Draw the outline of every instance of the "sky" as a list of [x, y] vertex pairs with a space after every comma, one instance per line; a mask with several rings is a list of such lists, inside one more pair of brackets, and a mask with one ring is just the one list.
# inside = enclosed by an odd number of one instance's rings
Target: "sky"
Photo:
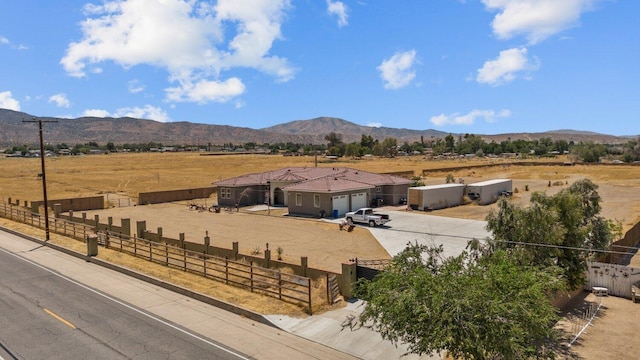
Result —
[[336, 117], [364, 126], [402, 128], [418, 130], [434, 129], [452, 133], [492, 134], [570, 129], [617, 135], [640, 135], [640, 0], [352, 0], [121, 0], [85, 1], [3, 0], [0, 4], [0, 107], [39, 116], [74, 118], [86, 116], [143, 118], [164, 122], [183, 121], [259, 129], [296, 120], [305, 120], [323, 116]]

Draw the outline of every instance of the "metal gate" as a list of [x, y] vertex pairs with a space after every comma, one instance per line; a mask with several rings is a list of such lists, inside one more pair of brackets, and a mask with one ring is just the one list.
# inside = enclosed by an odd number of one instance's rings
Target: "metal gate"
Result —
[[356, 273], [357, 279], [364, 278], [368, 280], [372, 280], [382, 271], [389, 265], [391, 260], [387, 259], [373, 260], [360, 260], [356, 258], [355, 260], [356, 264]]

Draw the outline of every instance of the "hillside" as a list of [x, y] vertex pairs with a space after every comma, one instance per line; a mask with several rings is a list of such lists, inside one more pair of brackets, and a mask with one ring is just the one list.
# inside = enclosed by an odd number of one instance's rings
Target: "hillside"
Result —
[[[243, 144], [248, 142], [265, 143], [291, 142], [296, 143], [325, 143], [324, 137], [331, 132], [339, 133], [345, 142], [360, 141], [362, 135], [370, 135], [375, 139], [382, 140], [388, 137], [396, 138], [399, 143], [426, 140], [445, 137], [448, 133], [435, 130], [417, 130], [362, 126], [339, 118], [323, 117], [307, 120], [297, 120], [261, 129], [219, 125], [200, 124], [187, 122], [163, 123], [151, 120], [128, 118], [106, 118], [86, 117], [71, 119], [45, 117], [35, 118], [54, 122], [45, 124], [44, 128], [45, 138], [48, 143], [66, 143], [70, 145], [94, 141], [100, 144], [111, 142], [118, 144], [155, 142], [167, 145], [192, 144], [222, 144], [226, 143]], [[23, 120], [31, 120], [34, 116], [24, 113], [0, 108], [0, 146], [23, 144], [36, 144], [38, 140], [38, 126], [34, 123], [23, 123]], [[542, 138], [580, 142], [588, 141], [613, 144], [626, 142], [628, 138], [582, 131], [568, 130], [558, 130], [538, 133], [510, 133], [491, 135], [479, 135], [486, 140], [499, 142], [510, 139], [536, 140]]]

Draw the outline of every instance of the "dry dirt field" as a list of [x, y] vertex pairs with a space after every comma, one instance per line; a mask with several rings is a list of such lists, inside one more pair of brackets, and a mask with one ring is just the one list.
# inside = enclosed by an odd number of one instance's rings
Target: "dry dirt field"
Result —
[[[300, 256], [308, 256], [310, 266], [333, 271], [340, 271], [340, 263], [352, 257], [375, 259], [389, 257], [365, 228], [358, 228], [353, 232], [338, 231], [337, 226], [313, 219], [296, 219], [282, 216], [283, 210], [253, 211], [247, 208], [235, 213], [200, 213], [188, 210], [186, 202], [148, 206], [117, 206], [124, 204], [134, 204], [138, 192], [203, 187], [217, 180], [248, 173], [266, 171], [288, 166], [315, 166], [313, 157], [249, 156], [203, 156], [191, 153], [151, 153], [147, 154], [116, 154], [46, 159], [49, 199], [105, 194], [110, 205], [109, 209], [97, 212], [103, 221], [111, 215], [117, 225], [119, 218], [130, 218], [133, 226], [137, 220], [145, 220], [150, 231], [162, 226], [164, 236], [177, 237], [183, 231], [188, 241], [201, 242], [208, 230], [213, 245], [228, 247], [238, 240], [242, 254], [257, 248], [264, 249], [268, 241], [270, 249], [282, 246], [284, 260], [298, 264]], [[467, 183], [498, 178], [511, 178], [517, 191], [512, 200], [526, 205], [533, 190], [552, 194], [566, 187], [577, 179], [588, 178], [598, 184], [603, 206], [603, 216], [620, 222], [626, 231], [640, 220], [640, 166], [621, 165], [613, 166], [563, 166], [561, 158], [556, 166], [508, 166], [505, 160], [470, 160], [426, 161], [418, 156], [392, 159], [333, 162], [319, 162], [318, 166], [345, 166], [373, 172], [414, 171], [415, 175], [429, 169], [423, 180], [428, 184], [442, 184], [449, 173]], [[628, 299], [605, 298], [605, 309], [584, 337], [573, 349], [577, 358], [591, 359], [610, 358], [629, 358], [630, 354], [640, 353], [640, 345], [630, 341], [634, 333], [639, 330], [636, 307]], [[0, 194], [2, 198], [37, 200], [42, 198], [42, 184], [37, 175], [40, 171], [40, 159], [0, 158]], [[495, 205], [481, 206], [471, 204], [432, 212], [428, 214], [483, 220]], [[477, 164], [500, 165], [489, 168], [451, 171], [438, 169], [473, 165]], [[292, 309], [275, 310], [261, 307], [258, 300], [244, 306], [266, 313], [276, 311], [295, 313]], [[196, 200], [202, 204], [212, 204], [216, 198]], [[640, 266], [637, 255], [631, 265]], [[230, 302], [242, 296], [232, 294]], [[87, 217], [93, 217], [94, 212], [89, 212]], [[606, 334], [616, 334], [614, 339]]]

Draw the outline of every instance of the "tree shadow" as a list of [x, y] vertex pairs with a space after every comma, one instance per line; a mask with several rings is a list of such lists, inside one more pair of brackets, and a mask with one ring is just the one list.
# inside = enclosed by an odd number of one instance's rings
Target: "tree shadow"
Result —
[[[561, 319], [556, 326], [560, 333], [560, 340], [552, 350], [556, 353], [560, 359], [585, 359], [574, 350], [583, 344], [584, 340], [582, 336], [578, 336], [583, 326], [590, 326], [597, 323], [601, 317], [606, 316], [607, 308], [601, 301], [600, 296], [595, 299], [587, 299], [590, 293], [585, 291], [575, 297], [570, 301], [560, 310], [559, 315]], [[590, 317], [597, 310], [597, 316]]]

